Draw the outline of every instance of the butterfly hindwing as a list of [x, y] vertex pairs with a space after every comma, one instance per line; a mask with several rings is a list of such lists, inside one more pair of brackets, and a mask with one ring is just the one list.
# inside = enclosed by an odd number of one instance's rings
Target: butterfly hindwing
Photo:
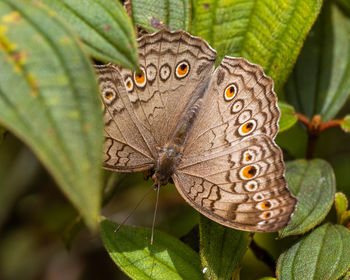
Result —
[[184, 198], [200, 212], [210, 218], [224, 225], [238, 229], [253, 231], [277, 231], [286, 225], [295, 206], [295, 201], [286, 186], [286, 181], [284, 177], [284, 166], [280, 149], [275, 145], [272, 139], [264, 135], [258, 135], [247, 138], [235, 146], [227, 148], [222, 152], [200, 157], [187, 162], [180, 165], [173, 178], [177, 188]]

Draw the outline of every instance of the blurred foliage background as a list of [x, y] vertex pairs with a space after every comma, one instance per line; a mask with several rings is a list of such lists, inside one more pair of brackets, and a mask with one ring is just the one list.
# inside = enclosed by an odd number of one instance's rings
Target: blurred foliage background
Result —
[[[226, 54], [243, 56], [264, 66], [264, 70], [275, 79], [277, 92], [280, 100], [293, 106], [296, 112], [301, 113], [311, 120], [315, 114], [321, 114], [325, 120], [342, 119], [350, 113], [350, 6], [348, 0], [324, 1], [322, 15], [318, 14], [322, 1], [314, 1], [313, 18], [309, 16], [302, 1], [264, 1], [263, 7], [256, 7], [264, 13], [264, 5], [271, 4], [277, 13], [290, 4], [295, 17], [309, 17], [306, 24], [298, 29], [302, 34], [296, 40], [300, 43], [292, 45], [289, 57], [280, 56], [279, 48], [288, 48], [288, 43], [282, 43], [294, 36], [288, 33], [289, 29], [278, 29], [280, 34], [264, 32], [265, 39], [277, 49], [262, 49], [262, 53], [257, 56], [255, 46], [242, 46], [241, 42], [234, 42], [235, 28], [222, 32], [225, 21], [233, 25], [235, 16], [243, 15], [233, 13], [241, 2], [251, 6], [251, 1], [134, 1], [126, 3], [128, 11], [133, 11], [132, 19], [139, 32], [152, 31], [165, 27], [184, 29], [207, 39], [212, 46], [218, 50], [220, 58]], [[46, 154], [37, 156], [40, 149], [31, 133], [17, 127], [16, 121], [6, 123], [1, 117], [1, 124], [10, 130], [0, 128], [0, 279], [8, 280], [37, 279], [129, 279], [115, 265], [106, 252], [98, 233], [93, 233], [84, 226], [77, 209], [84, 209], [84, 204], [79, 202], [79, 198], [70, 198], [76, 208], [71, 204], [60, 190], [59, 185], [65, 194], [73, 192], [64, 178], [64, 174], [51, 176], [42, 163], [50, 170], [56, 170], [50, 162], [55, 159]], [[68, 34], [74, 33], [84, 44], [84, 51], [98, 63], [113, 61], [137, 70], [136, 46], [133, 28], [120, 5], [114, 6], [116, 1], [100, 1], [104, 5], [110, 5], [115, 21], [109, 22], [110, 18], [103, 18], [103, 12], [94, 7], [99, 1], [91, 1], [87, 4], [80, 1], [71, 1], [71, 7], [64, 1], [41, 1], [58, 13]], [[337, 189], [350, 198], [350, 134], [343, 131], [338, 125], [324, 130], [318, 135], [311, 136], [303, 123], [299, 122], [278, 135], [276, 141], [283, 150], [285, 161], [308, 157], [307, 150], [314, 149], [311, 157], [324, 159], [332, 166], [335, 176]], [[102, 178], [104, 189], [102, 215], [119, 222], [131, 211], [152, 183], [151, 180], [145, 181], [142, 174], [113, 174], [104, 170], [102, 175], [97, 172], [94, 176]], [[191, 244], [196, 248], [198, 242], [191, 240], [198, 229], [199, 214], [182, 199], [172, 184], [161, 188], [156, 228]], [[251, 246], [245, 254], [240, 266], [240, 279], [257, 279], [267, 276], [275, 277], [275, 273], [270, 264], [296, 241], [297, 237], [292, 236], [276, 241], [277, 232], [254, 235], [255, 244], [266, 254], [259, 257]], [[156, 193], [151, 193], [127, 222], [127, 224], [151, 227]], [[0, 0], [0, 15], [3, 23], [9, 7], [22, 9], [21, 2], [32, 3], [34, 10], [40, 1], [10, 1]], [[86, 31], [92, 21], [96, 26], [103, 25], [102, 29], [108, 34], [97, 40], [94, 30]], [[0, 24], [0, 52], [11, 51]], [[207, 23], [204, 11], [214, 9], [217, 18]], [[333, 207], [325, 220], [336, 223], [336, 213]], [[80, 13], [86, 15], [86, 24], [76, 23]], [[101, 139], [94, 139], [87, 136], [83, 143], [100, 143]], [[89, 178], [78, 188], [89, 188]], [[85, 212], [80, 211], [91, 228], [94, 221], [85, 218]], [[227, 43], [224, 38], [231, 35], [234, 43]], [[105, 44], [104, 52], [98, 49], [98, 43]], [[99, 209], [91, 204], [95, 212], [86, 214], [90, 217]], [[260, 16], [265, 19], [272, 16], [266, 13]], [[101, 163], [96, 155], [96, 166]], [[56, 28], [53, 23], [46, 28]], [[317, 23], [309, 30], [317, 17]], [[290, 21], [291, 29], [297, 29]], [[0, 75], [6, 78], [3, 70]], [[111, 43], [107, 47], [105, 41]], [[37, 16], [44, 16], [38, 12]]]

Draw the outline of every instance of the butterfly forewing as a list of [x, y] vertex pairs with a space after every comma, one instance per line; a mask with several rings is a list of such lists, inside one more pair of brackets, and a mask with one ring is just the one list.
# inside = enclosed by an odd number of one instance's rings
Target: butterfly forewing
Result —
[[139, 50], [139, 62], [141, 71], [139, 76], [127, 69], [121, 68], [120, 69], [134, 112], [143, 125], [154, 137], [159, 148], [163, 147], [166, 142], [170, 140], [176, 127], [184, 117], [188, 108], [202, 95], [210, 80], [210, 77], [214, 68], [216, 53], [203, 39], [191, 36], [187, 33], [182, 31], [171, 32], [163, 30], [154, 34], [143, 36], [138, 40]]
[[147, 170], [153, 167], [155, 163], [154, 154], [154, 141], [152, 136], [142, 128], [141, 124], [138, 120], [133, 111], [132, 106], [127, 96], [126, 91], [119, 72], [115, 66], [110, 65], [95, 67], [99, 78], [99, 85], [101, 94], [101, 98], [103, 106], [105, 127], [104, 164], [105, 168], [114, 170], [127, 172]]

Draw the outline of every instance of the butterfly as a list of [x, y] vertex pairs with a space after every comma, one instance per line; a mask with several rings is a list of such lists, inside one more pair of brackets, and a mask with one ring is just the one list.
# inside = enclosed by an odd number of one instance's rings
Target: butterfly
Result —
[[278, 122], [280, 115], [272, 79], [266, 76], [260, 66], [250, 63], [243, 58], [225, 56], [215, 71], [216, 51], [202, 38], [193, 36], [183, 31], [168, 31], [164, 29], [152, 34], [147, 34], [138, 39], [138, 46], [140, 71], [136, 72], [111, 64], [96, 66], [104, 112], [105, 134], [104, 157], [104, 168], [120, 172], [133, 172], [151, 170], [155, 173], [152, 177], [156, 188], [167, 184], [171, 178], [182, 197], [195, 209], [212, 220], [226, 226], [241, 230], [257, 232], [271, 232], [279, 230], [287, 225], [297, 202], [288, 189], [284, 174], [285, 170], [281, 149], [275, 144], [274, 139], [278, 131]]

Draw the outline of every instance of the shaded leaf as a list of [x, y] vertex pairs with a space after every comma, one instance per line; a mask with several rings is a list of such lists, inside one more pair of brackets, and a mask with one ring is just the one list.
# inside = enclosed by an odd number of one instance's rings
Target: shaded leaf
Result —
[[112, 62], [116, 64], [120, 64], [126, 67], [134, 70], [138, 69], [136, 36], [131, 21], [119, 1], [99, 0], [77, 0], [73, 1], [67, 0], [40, 0], [60, 15], [77, 33], [83, 41], [90, 55], [99, 60], [105, 62]]
[[174, 0], [170, 1], [164, 0], [132, 0], [131, 3], [131, 12], [134, 23], [135, 24], [150, 32], [153, 32], [163, 28], [167, 28], [171, 30], [182, 30], [189, 31], [190, 27], [191, 13], [191, 6], [189, 0]]
[[104, 218], [101, 222], [101, 234], [104, 245], [111, 258], [127, 275], [133, 279], [155, 279], [159, 280], [164, 279], [203, 279], [200, 264], [200, 260], [198, 254], [191, 249], [186, 245], [177, 239], [167, 234], [157, 231], [154, 234], [154, 243], [150, 246], [151, 229], [127, 226], [123, 225], [117, 233], [113, 231], [118, 225]]
[[343, 10], [349, 14], [350, 14], [350, 4], [349, 0], [335, 0], [335, 2], [337, 2]]
[[296, 115], [295, 116], [295, 111], [293, 107], [292, 106], [282, 102], [279, 102], [278, 105], [281, 111], [281, 116], [279, 122], [279, 132], [282, 132], [289, 129], [290, 128], [296, 123], [298, 119]]
[[38, 173], [40, 165], [35, 156], [19, 141], [10, 135], [8, 135], [0, 147], [0, 228], [7, 217], [17, 198], [26, 191]]
[[348, 201], [346, 197], [343, 193], [339, 192], [335, 194], [335, 206], [337, 214], [337, 222], [340, 223], [342, 214], [347, 210], [348, 205]]
[[345, 117], [341, 123], [341, 125], [340, 125], [342, 129], [346, 132], [350, 133], [350, 115], [349, 115], [345, 116]]
[[286, 163], [286, 176], [288, 187], [291, 191], [293, 195], [297, 197], [298, 201], [295, 212], [294, 212], [288, 225], [284, 229], [279, 232], [281, 238], [291, 235], [295, 235], [304, 233], [317, 225], [326, 217], [332, 206], [335, 194], [335, 177], [331, 166], [326, 161], [318, 159], [309, 161], [303, 160], [290, 161]]
[[5, 136], [6, 130], [6, 129], [0, 126], [0, 145], [3, 141]]
[[345, 273], [350, 266], [350, 259], [349, 255], [350, 247], [350, 231], [344, 227], [339, 225], [332, 225], [326, 224], [321, 226], [300, 240], [279, 257], [277, 267], [277, 271], [278, 279], [282, 280], [286, 279], [291, 280], [297, 280], [301, 279], [306, 280], [310, 279], [327, 280], [337, 279]]
[[217, 223], [212, 221], [201, 215], [200, 218], [200, 254], [202, 266], [205, 270], [205, 279], [231, 279], [234, 271], [238, 266], [250, 243], [249, 233], [243, 231], [235, 230], [231, 228], [225, 227]]
[[343, 14], [335, 4], [331, 4], [329, 0], [325, 5], [321, 15], [311, 32], [305, 43], [304, 47], [299, 57], [293, 72], [286, 85], [285, 91], [288, 102], [294, 106], [297, 111], [304, 114], [310, 118], [317, 114], [322, 116], [323, 121], [327, 121], [335, 117], [335, 116], [345, 103], [350, 94], [350, 19]]
[[100, 208], [100, 185], [103, 137], [103, 125], [96, 81], [93, 69], [82, 49], [80, 44], [71, 32], [58, 18], [37, 2], [35, 6], [23, 1], [2, 0], [0, 6], [0, 122], [25, 142], [36, 154], [49, 170], [63, 191], [78, 209], [87, 223], [92, 228], [96, 226]]
[[248, 1], [195, 0], [193, 6], [193, 17], [192, 32], [196, 35], [200, 36], [207, 40], [212, 47], [218, 52], [218, 56], [220, 60], [226, 55], [243, 57], [254, 63], [261, 65], [266, 73], [274, 79], [277, 93], [279, 92], [291, 71], [305, 38], [320, 11], [322, 0], [298, 0], [294, 1], [274, 0]]

